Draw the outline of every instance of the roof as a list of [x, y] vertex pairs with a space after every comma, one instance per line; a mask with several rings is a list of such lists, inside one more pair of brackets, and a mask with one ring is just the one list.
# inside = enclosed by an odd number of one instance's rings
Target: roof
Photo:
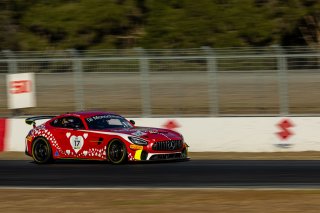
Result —
[[59, 116], [74, 116], [85, 117], [89, 117], [99, 115], [119, 115], [117, 114], [112, 112], [96, 111], [79, 111], [81, 112], [76, 112], [66, 113]]

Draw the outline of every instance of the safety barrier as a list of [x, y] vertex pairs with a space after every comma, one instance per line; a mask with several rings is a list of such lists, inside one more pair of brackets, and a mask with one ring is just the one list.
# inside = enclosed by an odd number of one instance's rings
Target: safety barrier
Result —
[[[291, 117], [287, 118], [283, 117], [228, 117], [202, 118], [198, 117], [196, 118], [133, 118], [136, 122], [136, 126], [143, 126], [165, 128], [173, 129], [183, 134], [185, 140], [189, 146], [189, 151], [196, 152], [212, 151], [213, 152], [275, 152], [284, 151], [288, 152], [295, 151], [320, 151], [320, 117]], [[26, 125], [23, 118], [14, 118], [12, 119], [0, 119], [0, 151], [24, 151], [25, 147], [25, 137], [32, 126]]]

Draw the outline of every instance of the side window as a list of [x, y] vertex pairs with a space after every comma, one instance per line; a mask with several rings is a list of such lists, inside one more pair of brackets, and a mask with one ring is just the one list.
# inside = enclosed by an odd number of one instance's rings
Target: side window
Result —
[[66, 117], [55, 119], [55, 120], [51, 122], [51, 125], [55, 127], [66, 128], [84, 129], [84, 126], [80, 118], [71, 116], [67, 117]]
[[56, 119], [54, 120], [53, 120], [50, 124], [55, 127], [62, 127], [61, 123], [61, 119]]

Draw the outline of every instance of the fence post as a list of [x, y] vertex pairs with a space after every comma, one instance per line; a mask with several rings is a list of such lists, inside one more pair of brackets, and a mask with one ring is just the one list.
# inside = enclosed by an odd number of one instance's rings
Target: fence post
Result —
[[278, 79], [279, 99], [279, 104], [280, 110], [279, 115], [282, 116], [288, 116], [289, 112], [288, 95], [288, 78], [287, 74], [288, 70], [287, 65], [287, 61], [286, 57], [282, 48], [278, 46], [276, 46], [277, 55], [277, 59]]
[[[10, 50], [2, 50], [3, 53], [7, 59], [8, 69], [8, 74], [13, 74], [18, 73], [18, 68], [17, 61], [15, 59], [14, 53]], [[12, 116], [20, 116], [22, 113], [22, 109], [12, 109]]]
[[151, 115], [151, 110], [150, 93], [150, 89], [149, 80], [150, 82], [149, 73], [149, 62], [147, 57], [143, 48], [139, 47], [138, 48], [134, 48], [139, 54], [139, 60], [140, 80], [140, 84], [142, 111], [142, 116], [145, 117], [150, 117]]
[[216, 58], [214, 52], [211, 47], [205, 46], [201, 48], [205, 51], [206, 55], [207, 66], [208, 80], [208, 86], [209, 104], [210, 116], [219, 116], [219, 106], [218, 87], [218, 80], [217, 67], [217, 63]]
[[69, 52], [71, 53], [72, 57], [72, 66], [74, 81], [74, 98], [76, 106], [75, 105], [75, 110], [77, 111], [81, 111], [85, 109], [83, 94], [83, 71], [82, 62], [80, 57], [78, 51], [74, 49], [70, 49]]
[[9, 73], [8, 71], [8, 73], [13, 74], [18, 72], [18, 68], [17, 63], [15, 59], [14, 54], [11, 50], [4, 50], [2, 51], [6, 58], [7, 58], [8, 68]]

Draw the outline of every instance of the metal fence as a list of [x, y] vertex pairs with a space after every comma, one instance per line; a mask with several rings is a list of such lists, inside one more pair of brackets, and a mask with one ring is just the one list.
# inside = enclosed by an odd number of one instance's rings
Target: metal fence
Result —
[[36, 52], [14, 52], [6, 50], [0, 53], [0, 116], [10, 116], [13, 112], [7, 109], [6, 84], [6, 73], [12, 73], [35, 72], [36, 76], [37, 107], [19, 110], [21, 114], [56, 114], [73, 111], [88, 110], [100, 110], [111, 111], [130, 116], [158, 117], [163, 116], [258, 116], [269, 116], [320, 115], [320, 51], [304, 47], [237, 48], [219, 49], [204, 47], [196, 49], [176, 49], [148, 50], [140, 48], [121, 50], [77, 51], [73, 50]]

